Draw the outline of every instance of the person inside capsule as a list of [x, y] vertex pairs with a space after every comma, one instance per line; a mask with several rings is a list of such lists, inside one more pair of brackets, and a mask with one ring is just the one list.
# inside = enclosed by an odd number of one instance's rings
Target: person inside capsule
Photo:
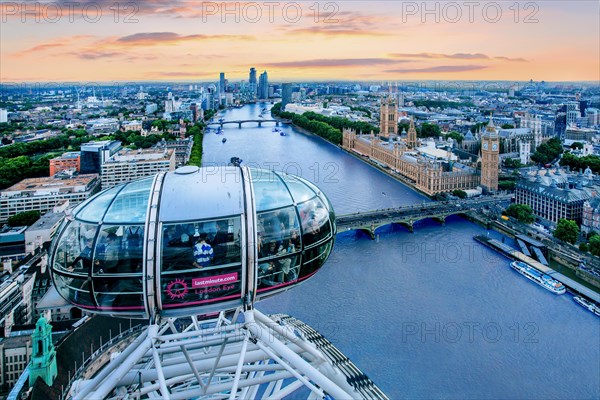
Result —
[[72, 263], [68, 266], [67, 270], [70, 272], [79, 272], [88, 273], [92, 265], [92, 254], [93, 238], [88, 238], [82, 237], [81, 239], [84, 244], [84, 247], [81, 251], [78, 257], [75, 258]]

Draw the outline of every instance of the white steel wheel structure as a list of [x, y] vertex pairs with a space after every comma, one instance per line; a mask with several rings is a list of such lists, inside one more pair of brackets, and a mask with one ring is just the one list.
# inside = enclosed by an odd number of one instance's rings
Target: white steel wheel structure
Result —
[[86, 371], [76, 378], [63, 398], [80, 400], [95, 399], [317, 399], [388, 399], [386, 395], [342, 353], [314, 329], [290, 316], [279, 314], [269, 317], [255, 309], [244, 311], [240, 307], [228, 316], [222, 313], [210, 320], [199, 320], [194, 316], [185, 324], [181, 318], [166, 318], [159, 324], [151, 324], [120, 353], [111, 354], [111, 361], [93, 375], [94, 371]]

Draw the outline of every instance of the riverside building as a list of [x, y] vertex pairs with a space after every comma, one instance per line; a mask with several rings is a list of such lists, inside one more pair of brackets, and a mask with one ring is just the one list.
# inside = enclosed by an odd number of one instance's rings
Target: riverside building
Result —
[[594, 221], [600, 221], [600, 213], [596, 211], [598, 203], [597, 196], [600, 191], [600, 183], [588, 167], [584, 173], [570, 174], [562, 170], [545, 170], [544, 174], [537, 170], [534, 175], [528, 175], [519, 180], [516, 185], [515, 196], [516, 203], [529, 205], [537, 217], [555, 224], [562, 218], [574, 221], [586, 229], [596, 226]]

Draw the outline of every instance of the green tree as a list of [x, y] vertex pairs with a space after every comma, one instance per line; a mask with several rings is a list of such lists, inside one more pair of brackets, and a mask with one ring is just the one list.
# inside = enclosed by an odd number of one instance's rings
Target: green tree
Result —
[[515, 181], [503, 180], [499, 180], [498, 185], [499, 190], [506, 190], [510, 191], [515, 190], [516, 186], [516, 182]]
[[515, 218], [521, 222], [527, 224], [534, 222], [535, 218], [532, 210], [530, 206], [521, 204], [511, 204], [504, 212], [505, 215], [510, 216]]
[[364, 122], [352, 121], [346, 118], [336, 117], [329, 117], [311, 112], [306, 112], [301, 115], [287, 112], [282, 112], [280, 102], [272, 107], [271, 112], [274, 116], [291, 120], [293, 124], [302, 128], [306, 129], [319, 136], [335, 144], [341, 144], [342, 140], [342, 130], [347, 128], [355, 130], [357, 132], [373, 132], [377, 133], [380, 129]]
[[506, 123], [504, 124], [502, 124], [501, 127], [503, 129], [514, 129], [514, 125]]
[[587, 252], [589, 251], [589, 247], [587, 243], [583, 242], [584, 243], [580, 243], [579, 248], [579, 250], [583, 252]]
[[212, 110], [206, 110], [204, 113], [204, 121], [208, 121], [209, 120], [216, 114], [216, 111], [211, 109]]
[[410, 123], [408, 122], [400, 122], [398, 125], [398, 133], [401, 134], [404, 130], [404, 132], [408, 132], [410, 125]]
[[450, 131], [446, 136], [447, 138], [451, 138], [455, 140], [459, 144], [463, 142], [464, 137], [461, 133], [454, 131]]
[[588, 167], [596, 174], [600, 173], [600, 156], [590, 155], [583, 157], [578, 157], [570, 153], [565, 153], [562, 157], [560, 161], [561, 166], [568, 166], [574, 171], [583, 170]]
[[519, 168], [523, 166], [519, 159], [517, 159], [507, 158], [506, 160], [505, 158], [503, 163], [506, 168]]
[[562, 152], [562, 144], [559, 138], [553, 138], [546, 142], [542, 144], [538, 147], [536, 151], [531, 157], [532, 161], [543, 164], [549, 163], [558, 157]]
[[444, 201], [448, 199], [448, 197], [446, 193], [437, 193], [431, 197], [433, 200], [438, 201]]
[[593, 255], [600, 256], [600, 236], [598, 235], [594, 235], [589, 241], [589, 250]]
[[201, 166], [203, 149], [202, 145], [203, 139], [203, 123], [197, 123], [186, 132], [193, 137], [193, 145], [188, 164], [189, 165]]
[[558, 222], [555, 230], [554, 231], [553, 236], [559, 239], [572, 244], [576, 243], [579, 233], [579, 228], [575, 221], [565, 219], [561, 218]]
[[40, 211], [35, 210], [33, 211], [28, 211], [19, 213], [12, 216], [8, 218], [8, 223], [11, 227], [24, 226], [29, 226], [36, 222], [40, 218], [41, 214]]
[[160, 131], [166, 131], [168, 128], [171, 122], [163, 119], [158, 119], [160, 120], [153, 121], [152, 124], [153, 127], [158, 127], [156, 128]]
[[452, 192], [453, 195], [460, 198], [461, 199], [463, 199], [467, 197], [467, 193], [465, 191], [458, 189]]
[[433, 137], [436, 138], [440, 136], [441, 135], [441, 131], [439, 126], [438, 125], [425, 122], [421, 125], [421, 129], [418, 133], [418, 137], [425, 138]]
[[571, 149], [579, 149], [579, 150], [583, 149], [584, 146], [583, 143], [579, 142], [575, 142], [570, 145]]

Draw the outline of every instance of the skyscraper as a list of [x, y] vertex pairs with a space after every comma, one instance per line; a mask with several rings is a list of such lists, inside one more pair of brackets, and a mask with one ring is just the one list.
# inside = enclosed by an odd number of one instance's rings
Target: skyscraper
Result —
[[286, 105], [292, 102], [291, 100], [292, 96], [292, 83], [283, 83], [282, 88], [282, 105], [281, 110], [285, 110]]
[[219, 92], [221, 93], [225, 93], [226, 89], [225, 74], [226, 73], [222, 72], [220, 74], [219, 88]]
[[254, 96], [258, 95], [257, 94], [257, 79], [256, 70], [253, 66], [251, 69], [250, 67], [249, 78], [249, 85], [250, 93]]
[[491, 118], [486, 128], [486, 130], [482, 135], [481, 162], [481, 186], [488, 192], [494, 192], [498, 190], [499, 155], [499, 136]]
[[268, 99], [269, 95], [268, 75], [266, 71], [264, 71], [260, 76], [259, 82], [259, 86], [258, 95], [259, 99]]

